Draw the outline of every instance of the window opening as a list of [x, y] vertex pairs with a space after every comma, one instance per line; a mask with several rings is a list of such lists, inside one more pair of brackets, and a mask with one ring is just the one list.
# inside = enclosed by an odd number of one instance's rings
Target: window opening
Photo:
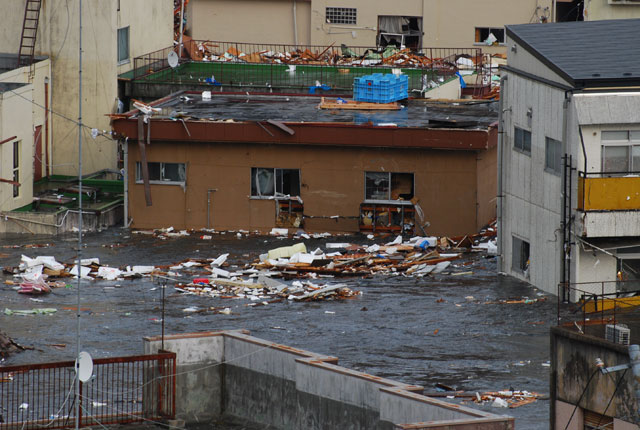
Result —
[[480, 43], [490, 45], [497, 45], [505, 43], [505, 28], [475, 27], [475, 43]]
[[330, 24], [344, 24], [355, 25], [357, 21], [357, 8], [331, 7], [326, 7], [326, 22]]
[[[184, 184], [186, 181], [186, 165], [183, 163], [173, 163], [153, 162], [149, 162], [148, 165], [149, 179], [150, 183], [163, 184]], [[141, 162], [136, 162], [136, 182], [142, 182], [142, 177]]]
[[601, 135], [602, 147], [602, 171], [609, 174], [609, 176], [624, 175], [633, 172], [640, 172], [640, 131], [636, 130], [625, 130], [621, 131], [602, 131]]
[[299, 169], [258, 168], [251, 168], [251, 196], [255, 197], [270, 196], [300, 196], [300, 173]]
[[411, 200], [414, 195], [414, 173], [371, 172], [365, 172], [365, 200]]
[[514, 148], [518, 150], [527, 154], [531, 154], [531, 132], [518, 127], [514, 127]]
[[547, 137], [545, 141], [545, 170], [555, 174], [560, 175], [561, 171], [561, 157], [562, 145], [560, 141], [553, 139]]
[[[14, 141], [13, 144], [13, 166], [12, 164], [13, 180], [14, 182], [19, 183], [20, 181], [20, 141]], [[13, 185], [13, 197], [19, 197], [20, 193], [20, 187], [17, 185]]]
[[422, 46], [422, 17], [400, 16], [378, 16], [378, 36], [377, 43], [379, 48], [384, 48], [389, 45], [399, 48], [404, 47], [414, 50], [419, 50]]
[[127, 62], [129, 59], [129, 26], [117, 29], [117, 60], [119, 64]]
[[512, 238], [512, 270], [523, 273], [528, 278], [528, 272], [530, 261], [530, 247], [529, 243], [514, 236]]

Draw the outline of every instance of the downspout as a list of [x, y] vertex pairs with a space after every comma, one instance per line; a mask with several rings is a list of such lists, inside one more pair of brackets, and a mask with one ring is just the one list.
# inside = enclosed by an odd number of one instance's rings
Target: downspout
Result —
[[503, 210], [503, 170], [503, 149], [504, 143], [503, 139], [504, 131], [503, 121], [504, 101], [506, 98], [506, 88], [505, 83], [509, 77], [505, 75], [500, 78], [500, 94], [498, 114], [498, 158], [497, 163], [498, 167], [497, 188], [497, 222], [498, 238], [497, 245], [498, 271], [503, 273], [503, 256], [502, 252], [503, 248], [502, 244], [504, 236], [503, 229], [503, 218], [502, 214]]
[[180, 24], [180, 27], [179, 32], [180, 30], [179, 39], [179, 51], [178, 58], [180, 59], [182, 58], [183, 42], [183, 35], [184, 15], [184, 0], [181, 0]]
[[45, 166], [46, 176], [49, 177], [51, 173], [50, 172], [49, 149], [49, 95], [49, 78], [45, 77], [44, 81], [44, 85], [45, 121]]
[[292, 8], [293, 18], [294, 39], [294, 42], [295, 46], [298, 46], [298, 41], [297, 20], [297, 14], [296, 7], [297, 5], [296, 0], [293, 0]]
[[128, 137], [124, 139], [123, 146], [124, 170], [123, 174], [124, 196], [124, 223], [123, 228], [127, 228], [129, 225], [129, 217], [128, 213], [129, 195], [128, 196], [129, 188], [129, 177], [128, 154]]
[[571, 184], [571, 166], [569, 166], [568, 180], [567, 178], [566, 167], [568, 158], [568, 144], [567, 140], [568, 136], [568, 109], [570, 101], [570, 92], [565, 90], [565, 97], [563, 103], [562, 143], [562, 152], [564, 155], [564, 168], [563, 179], [561, 185], [562, 206], [561, 213], [561, 225], [563, 233], [563, 238], [561, 246], [561, 256], [562, 254], [561, 268], [562, 272], [561, 277], [561, 282], [564, 287], [562, 292], [562, 296], [563, 301], [569, 300], [568, 295], [569, 291], [567, 287], [570, 282], [570, 253], [571, 241], [570, 224], [567, 219], [567, 204], [570, 208], [572, 202], [567, 200], [566, 194]]

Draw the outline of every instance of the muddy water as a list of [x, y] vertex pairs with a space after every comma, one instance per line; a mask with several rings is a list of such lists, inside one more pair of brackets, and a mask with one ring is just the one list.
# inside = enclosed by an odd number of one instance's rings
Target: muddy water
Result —
[[[341, 365], [391, 379], [424, 386], [427, 392], [434, 391], [437, 382], [468, 391], [524, 390], [548, 393], [549, 368], [543, 365], [549, 360], [549, 328], [555, 317], [555, 299], [533, 304], [482, 304], [483, 302], [522, 296], [541, 299], [541, 293], [526, 284], [496, 274], [496, 259], [478, 255], [454, 263], [453, 271], [473, 271], [472, 275], [453, 276], [442, 274], [420, 279], [395, 276], [333, 280], [347, 283], [351, 288], [363, 292], [357, 299], [337, 302], [293, 303], [286, 302], [248, 308], [248, 301], [206, 298], [176, 294], [171, 286], [167, 288], [165, 323], [166, 334], [225, 329], [247, 329], [255, 336], [280, 343], [338, 357]], [[131, 281], [83, 281], [81, 288], [81, 346], [96, 358], [142, 353], [142, 336], [161, 334], [161, 290], [157, 284], [145, 278]], [[165, 240], [116, 230], [85, 236], [82, 258], [100, 257], [101, 263], [113, 266], [170, 264], [190, 257], [210, 258], [229, 251], [231, 263], [241, 265], [268, 249], [295, 243], [293, 239], [281, 240], [269, 237], [237, 238], [235, 234], [215, 235], [213, 240], [202, 240], [195, 236]], [[76, 308], [76, 280], [67, 288], [56, 289], [39, 303], [17, 293], [4, 284], [0, 285], [1, 309], [29, 309], [39, 307], [55, 307], [59, 312], [48, 316], [0, 316], [0, 327], [20, 343], [37, 348], [6, 359], [3, 364], [18, 364], [72, 359], [75, 355]], [[0, 237], [0, 245], [35, 243], [53, 243], [49, 248], [0, 248], [0, 266], [17, 266], [21, 255], [54, 255], [59, 261], [70, 262], [75, 258], [76, 237], [53, 238], [26, 236]], [[547, 429], [549, 402], [545, 400], [515, 409], [502, 409], [470, 404], [494, 413], [513, 415], [518, 429]], [[328, 242], [371, 242], [360, 236], [305, 240], [309, 250]], [[200, 308], [224, 306], [231, 308], [233, 314], [187, 313], [182, 310], [193, 305]], [[50, 344], [67, 344], [66, 349], [55, 348]]]

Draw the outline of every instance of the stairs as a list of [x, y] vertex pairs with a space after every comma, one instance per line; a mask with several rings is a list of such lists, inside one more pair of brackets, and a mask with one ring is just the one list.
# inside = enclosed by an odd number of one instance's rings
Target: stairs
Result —
[[26, 1], [24, 18], [20, 44], [17, 67], [30, 66], [33, 61], [39, 17], [41, 8], [41, 0], [28, 0]]

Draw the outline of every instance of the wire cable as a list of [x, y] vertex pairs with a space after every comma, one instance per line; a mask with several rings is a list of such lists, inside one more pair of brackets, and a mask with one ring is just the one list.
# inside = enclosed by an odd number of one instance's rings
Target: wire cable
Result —
[[600, 373], [600, 369], [596, 369], [592, 374], [589, 379], [585, 387], [582, 392], [578, 401], [577, 401], [572, 413], [564, 429], [564, 430], [568, 430], [569, 426], [576, 411], [590, 384], [592, 380], [599, 371]]
[[[621, 384], [628, 370], [626, 368], [620, 377], [617, 383], [610, 399], [604, 411], [598, 421], [598, 425], [596, 426], [599, 430], [602, 419], [605, 415], [613, 400], [617, 391]], [[609, 424], [605, 424], [606, 427]]]

